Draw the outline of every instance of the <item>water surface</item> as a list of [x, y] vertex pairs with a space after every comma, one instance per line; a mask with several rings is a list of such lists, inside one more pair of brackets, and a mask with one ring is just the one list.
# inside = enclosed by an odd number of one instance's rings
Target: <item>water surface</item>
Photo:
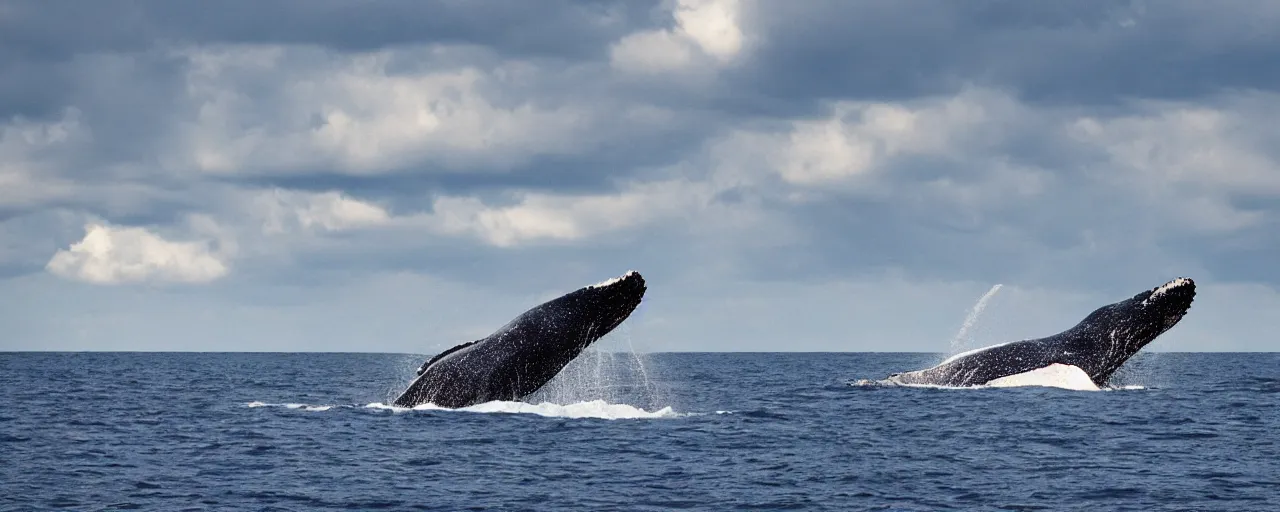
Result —
[[587, 356], [531, 404], [487, 404], [472, 411], [408, 410], [385, 407], [425, 357], [381, 354], [0, 353], [0, 509], [9, 510], [465, 510], [1280, 510], [1280, 410], [1280, 354], [1142, 354], [1124, 370], [1125, 390], [1077, 391], [1037, 387], [969, 390], [849, 385], [853, 381], [931, 365], [942, 358], [933, 354], [813, 353], [678, 354]]

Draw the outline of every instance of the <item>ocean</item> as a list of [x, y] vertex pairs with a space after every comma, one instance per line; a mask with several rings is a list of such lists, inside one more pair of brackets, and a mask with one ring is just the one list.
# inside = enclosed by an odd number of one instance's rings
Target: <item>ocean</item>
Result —
[[0, 509], [5, 510], [727, 510], [1280, 510], [1280, 353], [1141, 353], [1123, 368], [1118, 390], [1080, 391], [1041, 387], [962, 389], [899, 387], [856, 383], [937, 363], [943, 354], [897, 353], [587, 353], [544, 391], [522, 403], [496, 402], [462, 410], [408, 410], [385, 406], [410, 380], [423, 355], [340, 353], [0, 353]]

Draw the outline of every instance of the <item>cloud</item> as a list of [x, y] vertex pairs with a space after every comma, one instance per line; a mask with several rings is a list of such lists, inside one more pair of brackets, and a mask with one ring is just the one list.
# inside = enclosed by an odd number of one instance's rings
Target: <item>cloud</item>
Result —
[[74, 108], [66, 108], [60, 120], [48, 122], [32, 121], [18, 116], [0, 126], [0, 210], [30, 207], [68, 196], [73, 185], [53, 174], [49, 160], [55, 160], [60, 151], [66, 151], [86, 136], [80, 121], [80, 112]]
[[[280, 47], [233, 47], [218, 49], [197, 49], [189, 53], [188, 96], [195, 116], [184, 130], [182, 152], [174, 156], [171, 167], [191, 166], [202, 172], [221, 174], [310, 172], [318, 167], [358, 175], [401, 170], [412, 165], [437, 165], [449, 169], [477, 167], [508, 167], [534, 156], [577, 151], [590, 136], [591, 113], [574, 104], [544, 105], [514, 97], [504, 104], [485, 92], [507, 84], [520, 88], [529, 70], [518, 63], [486, 69], [468, 66], [456, 68], [392, 71], [392, 54], [385, 52], [331, 58], [315, 49]], [[400, 51], [394, 59], [431, 58], [432, 54], [447, 50], [431, 47]], [[257, 82], [263, 86], [259, 95], [247, 96], [239, 92]], [[264, 81], [264, 76], [278, 75], [289, 79]]]
[[522, 195], [516, 203], [508, 206], [488, 206], [474, 198], [445, 197], [437, 199], [428, 222], [438, 231], [451, 234], [471, 234], [495, 246], [508, 247], [523, 243], [542, 241], [577, 241], [592, 236], [635, 227], [659, 220], [673, 220], [694, 215], [707, 199], [705, 189], [687, 182], [660, 182], [634, 185], [619, 193], [576, 196], [531, 193]]
[[[1081, 109], [1030, 104], [1005, 91], [973, 87], [955, 93], [902, 101], [834, 102], [816, 115], [734, 130], [708, 144], [712, 181], [723, 190], [756, 197], [810, 240], [821, 241], [808, 247], [807, 271], [819, 276], [854, 269], [898, 267], [930, 276], [937, 269], [996, 280], [1030, 283], [1106, 283], [1127, 276], [1206, 270], [1204, 261], [1188, 252], [1168, 250], [1169, 244], [1232, 236], [1232, 245], [1265, 235], [1265, 226], [1275, 226], [1276, 212], [1257, 201], [1277, 195], [1271, 181], [1280, 175], [1277, 156], [1268, 150], [1275, 132], [1263, 126], [1278, 98], [1271, 94], [1228, 95], [1200, 102], [1137, 102], [1127, 109], [1081, 113]], [[753, 263], [768, 275], [768, 260]]]
[[100, 224], [89, 224], [85, 226], [86, 234], [82, 240], [54, 254], [46, 266], [49, 272], [61, 277], [96, 284], [118, 284], [142, 282], [205, 283], [221, 278], [227, 274], [229, 267], [208, 242], [172, 242], [144, 228], [132, 227], [117, 227]]
[[1052, 114], [1027, 107], [1004, 91], [970, 88], [951, 94], [899, 102], [832, 101], [821, 115], [794, 119], [778, 127], [737, 129], [709, 142], [707, 148], [713, 170], [710, 179], [725, 188], [749, 189], [794, 204], [852, 197], [871, 200], [893, 198], [906, 208], [917, 206], [935, 209], [944, 204], [976, 209], [993, 208], [1044, 193], [1053, 176], [1046, 169], [1013, 161], [1004, 153], [1022, 127], [1052, 118]]
[[814, 98], [855, 98], [900, 99], [944, 93], [967, 84], [1007, 88], [1038, 104], [1113, 105], [1138, 98], [1190, 99], [1228, 89], [1277, 89], [1279, 71], [1258, 67], [1280, 56], [1279, 35], [1266, 28], [1280, 20], [1280, 9], [1266, 1], [1243, 2], [1224, 9], [1188, 3], [1156, 6], [1148, 2], [1074, 2], [1069, 5], [1026, 3], [957, 3], [945, 5], [915, 0], [885, 3], [820, 0], [797, 5], [762, 2], [752, 4], [752, 32], [760, 42], [750, 62], [730, 76], [735, 93], [759, 92], [762, 96], [793, 99], [804, 104]]
[[629, 73], [659, 73], [685, 70], [704, 63], [713, 66], [732, 64], [744, 50], [747, 43], [739, 19], [741, 6], [739, 0], [678, 0], [670, 13], [675, 23], [673, 28], [640, 31], [625, 36], [610, 47], [610, 59], [614, 68]]
[[1268, 151], [1278, 140], [1263, 120], [1267, 112], [1274, 112], [1275, 96], [1270, 94], [1268, 102], [1250, 98], [1223, 106], [1164, 104], [1147, 106], [1142, 113], [1105, 118], [1086, 116], [1077, 119], [1068, 130], [1070, 135], [1098, 152], [1108, 167], [1117, 171], [1110, 181], [1125, 181], [1143, 197], [1178, 206], [1172, 209], [1182, 214], [1175, 217], [1180, 226], [1208, 232], [1229, 232], [1259, 225], [1266, 217], [1266, 212], [1239, 208], [1231, 202], [1234, 196], [1280, 196], [1280, 160]]
[[816, 120], [795, 120], [788, 131], [765, 140], [749, 140], [748, 144], [775, 148], [768, 162], [788, 183], [807, 186], [820, 186], [883, 168], [890, 159], [900, 155], [933, 155], [944, 157], [973, 153], [973, 149], [960, 146], [978, 144], [983, 133], [998, 132], [1013, 118], [1013, 105], [1008, 97], [995, 91], [966, 90], [955, 96], [922, 100], [918, 103], [840, 101], [832, 103], [828, 117]]
[[341, 51], [363, 52], [424, 43], [438, 43], [488, 46], [522, 56], [568, 56], [580, 58], [599, 53], [606, 42], [649, 22], [646, 16], [655, 2], [631, 1], [580, 2], [571, 0], [551, 0], [538, 5], [482, 0], [462, 3], [389, 0], [372, 7], [336, 0], [228, 0], [218, 9], [195, 8], [163, 1], [145, 1], [122, 6], [63, 6], [6, 4], [4, 18], [15, 49], [54, 60], [89, 51], [125, 53], [144, 50], [160, 41], [176, 46], [233, 43], [281, 45], [317, 45]]
[[381, 206], [349, 197], [338, 191], [329, 191], [321, 193], [310, 193], [279, 189], [253, 193], [253, 215], [261, 220], [263, 233], [274, 234], [299, 230], [339, 231], [387, 224], [392, 216]]

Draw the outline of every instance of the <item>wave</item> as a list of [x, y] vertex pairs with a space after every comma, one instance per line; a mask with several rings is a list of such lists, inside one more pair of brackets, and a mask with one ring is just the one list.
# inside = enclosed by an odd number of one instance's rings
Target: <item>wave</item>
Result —
[[336, 406], [330, 405], [323, 405], [319, 406], [297, 403], [284, 403], [280, 404], [266, 403], [257, 401], [247, 403], [246, 405], [251, 408], [264, 407], [281, 407], [291, 409], [300, 409], [310, 411], [326, 411]]
[[515, 401], [493, 401], [456, 409], [451, 409], [429, 404], [424, 404], [411, 408], [401, 407], [377, 402], [364, 405], [314, 405], [294, 403], [285, 403], [275, 404], [256, 401], [245, 404], [249, 407], [275, 407], [320, 412], [336, 408], [358, 408], [389, 411], [397, 413], [416, 411], [436, 411], [482, 413], [531, 414], [547, 417], [569, 418], [624, 419], [645, 419], [670, 418], [682, 416], [669, 406], [652, 411], [626, 404], [612, 404], [600, 399], [566, 404], [562, 405], [548, 402], [535, 404]]

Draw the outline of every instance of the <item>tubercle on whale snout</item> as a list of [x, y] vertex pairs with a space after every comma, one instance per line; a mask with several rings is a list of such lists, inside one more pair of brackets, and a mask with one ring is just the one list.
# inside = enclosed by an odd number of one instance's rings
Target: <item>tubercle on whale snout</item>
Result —
[[583, 289], [606, 289], [622, 283], [626, 284], [633, 283], [637, 284], [643, 289], [645, 282], [640, 273], [634, 270], [630, 270], [619, 276], [597, 283], [583, 287]]
[[1145, 292], [1138, 294], [1134, 299], [1140, 299], [1140, 306], [1158, 305], [1162, 309], [1173, 308], [1184, 312], [1190, 309], [1196, 295], [1196, 283], [1189, 277], [1179, 277]]

